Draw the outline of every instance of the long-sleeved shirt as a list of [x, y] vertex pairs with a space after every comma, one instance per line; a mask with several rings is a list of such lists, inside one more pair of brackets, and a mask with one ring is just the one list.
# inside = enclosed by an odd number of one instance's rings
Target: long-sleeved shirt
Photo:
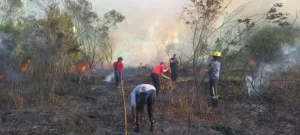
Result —
[[152, 90], [156, 91], [155, 87], [153, 85], [147, 84], [139, 84], [141, 85], [137, 85], [133, 90], [131, 93], [131, 105], [132, 107], [136, 107], [136, 95], [142, 93], [142, 92], [146, 92]]
[[218, 80], [219, 79], [220, 69], [221, 63], [218, 61], [212, 61], [209, 65], [210, 67], [214, 67], [213, 71], [211, 68], [208, 72], [209, 78], [212, 80]]

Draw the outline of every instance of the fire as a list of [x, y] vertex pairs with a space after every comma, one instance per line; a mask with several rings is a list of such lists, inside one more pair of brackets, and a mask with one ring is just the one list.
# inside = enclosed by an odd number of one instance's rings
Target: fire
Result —
[[28, 68], [32, 62], [32, 59], [28, 59], [26, 64], [25, 65], [21, 67], [21, 71], [24, 72], [26, 72]]
[[1, 80], [4, 76], [0, 74], [0, 78]]
[[249, 64], [251, 67], [255, 67], [256, 65], [256, 63], [251, 59], [249, 62]]
[[89, 66], [90, 65], [86, 63], [85, 65], [84, 63], [81, 67], [80, 71], [82, 72], [86, 72], [88, 70]]
[[82, 72], [82, 73], [87, 71], [90, 70], [92, 71], [90, 72], [96, 72], [96, 69], [92, 68], [93, 69], [90, 69], [90, 65], [87, 63], [82, 64], [79, 66], [77, 66], [73, 61], [70, 68], [70, 72]]

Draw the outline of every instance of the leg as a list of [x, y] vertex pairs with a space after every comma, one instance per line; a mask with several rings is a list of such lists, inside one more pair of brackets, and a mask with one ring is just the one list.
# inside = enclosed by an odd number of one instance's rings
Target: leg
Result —
[[218, 98], [217, 91], [217, 86], [216, 88], [217, 81], [215, 80], [209, 80], [210, 87], [209, 85], [210, 92], [209, 90], [211, 98], [211, 102], [215, 105], [217, 104], [217, 101], [219, 97]]
[[121, 76], [121, 72], [118, 72], [118, 87], [120, 87], [120, 83], [123, 79], [123, 76]]
[[154, 126], [153, 111], [153, 105], [155, 101], [156, 95], [157, 94], [153, 91], [151, 91], [151, 94], [150, 92], [147, 100], [147, 109], [149, 117], [149, 118], [151, 125], [150, 131], [153, 132], [154, 130]]
[[115, 80], [115, 85], [117, 88], [119, 80], [119, 76], [117, 71], [114, 72]]
[[143, 93], [139, 95], [136, 97], [136, 128], [134, 130], [135, 132], [139, 132], [140, 130], [141, 119], [144, 109], [145, 101], [145, 97]]
[[174, 81], [176, 81], [178, 77], [178, 75], [176, 71], [174, 73]]
[[158, 94], [160, 90], [160, 83], [159, 76], [156, 74], [151, 74], [151, 77], [154, 85], [156, 89], [156, 93], [158, 96]]
[[175, 69], [171, 68], [171, 80], [174, 81], [175, 81]]

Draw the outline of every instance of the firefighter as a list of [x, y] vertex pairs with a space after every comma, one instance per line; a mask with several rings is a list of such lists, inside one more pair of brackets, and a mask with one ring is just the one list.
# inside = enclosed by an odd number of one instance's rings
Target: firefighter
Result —
[[156, 90], [154, 86], [149, 84], [140, 84], [134, 88], [131, 94], [131, 104], [133, 115], [133, 119], [136, 124], [136, 128], [134, 130], [135, 132], [139, 132], [140, 131], [140, 127], [142, 116], [142, 112], [143, 114], [145, 104], [147, 104], [147, 109], [150, 122], [151, 126], [150, 131], [153, 132], [154, 130], [153, 110], [153, 105], [155, 101], [156, 95]]
[[177, 71], [177, 67], [179, 64], [178, 58], [177, 58], [176, 54], [173, 54], [173, 56], [170, 60], [171, 75], [171, 78], [174, 83], [176, 81], [178, 76]]
[[156, 89], [156, 95], [158, 95], [160, 91], [160, 81], [159, 77], [161, 74], [164, 78], [169, 79], [170, 79], [170, 78], [162, 74], [168, 71], [169, 69], [168, 67], [166, 70], [165, 65], [164, 61], [163, 63], [162, 61], [159, 65], [153, 68], [151, 74], [151, 78]]
[[209, 79], [209, 90], [211, 102], [211, 105], [216, 106], [218, 106], [219, 97], [218, 95], [218, 91], [217, 89], [219, 77], [220, 71], [221, 61], [220, 63], [221, 53], [217, 51], [212, 54], [213, 60], [211, 61], [207, 70], [203, 70], [208, 73]]
[[120, 57], [119, 56], [118, 61], [114, 62], [113, 64], [115, 79], [115, 87], [120, 88], [120, 82], [122, 81], [121, 78], [122, 80], [121, 75], [121, 73], [123, 69], [123, 62], [122, 64], [123, 59], [124, 58]]

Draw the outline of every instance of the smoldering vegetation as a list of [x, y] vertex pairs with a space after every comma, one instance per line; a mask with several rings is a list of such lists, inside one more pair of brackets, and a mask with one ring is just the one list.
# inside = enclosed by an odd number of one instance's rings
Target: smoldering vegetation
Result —
[[[19, 1], [1, 1], [0, 44], [0, 134], [96, 134], [122, 134], [126, 131], [134, 135], [130, 104], [129, 106], [131, 90], [137, 85], [143, 83], [152, 84], [150, 74], [153, 67], [161, 61], [167, 62], [170, 56], [174, 53], [178, 54], [181, 62], [178, 67], [179, 79], [174, 83], [161, 77], [162, 91], [155, 101], [155, 134], [224, 134], [228, 135], [277, 134], [298, 134], [300, 129], [299, 64], [300, 46], [300, 37], [298, 16], [286, 8], [290, 3], [275, 3], [271, 1], [252, 1], [256, 4], [263, 3], [264, 7], [257, 8], [251, 4], [247, 4], [240, 7], [237, 3], [218, 0], [192, 0], [187, 2], [178, 12], [172, 11], [179, 20], [178, 24], [170, 24], [165, 21], [156, 21], [154, 13], [135, 27], [129, 25], [128, 19], [136, 23], [138, 12], [132, 17], [122, 8], [99, 13], [94, 12], [103, 5], [97, 5], [85, 0], [75, 0], [53, 1], [49, 0]], [[220, 103], [218, 107], [211, 107], [209, 100], [207, 74], [199, 72], [209, 64], [213, 50], [222, 52], [219, 86]], [[124, 59], [125, 67], [123, 71], [123, 89], [114, 88], [114, 72], [111, 64], [121, 55]], [[122, 91], [125, 95], [128, 123], [128, 129], [124, 129], [124, 119]], [[150, 125], [145, 111], [145, 118], [142, 124], [142, 134], [151, 134], [148, 129]], [[136, 30], [138, 34], [129, 40], [118, 39], [118, 36], [130, 37]], [[32, 7], [41, 13], [27, 13], [26, 9]], [[166, 26], [170, 26], [168, 31], [162, 28]], [[167, 71], [166, 76], [172, 75]], [[161, 6], [169, 3], [165, 1]], [[178, 26], [178, 29], [171, 29]], [[138, 28], [129, 32], [133, 28]]]

